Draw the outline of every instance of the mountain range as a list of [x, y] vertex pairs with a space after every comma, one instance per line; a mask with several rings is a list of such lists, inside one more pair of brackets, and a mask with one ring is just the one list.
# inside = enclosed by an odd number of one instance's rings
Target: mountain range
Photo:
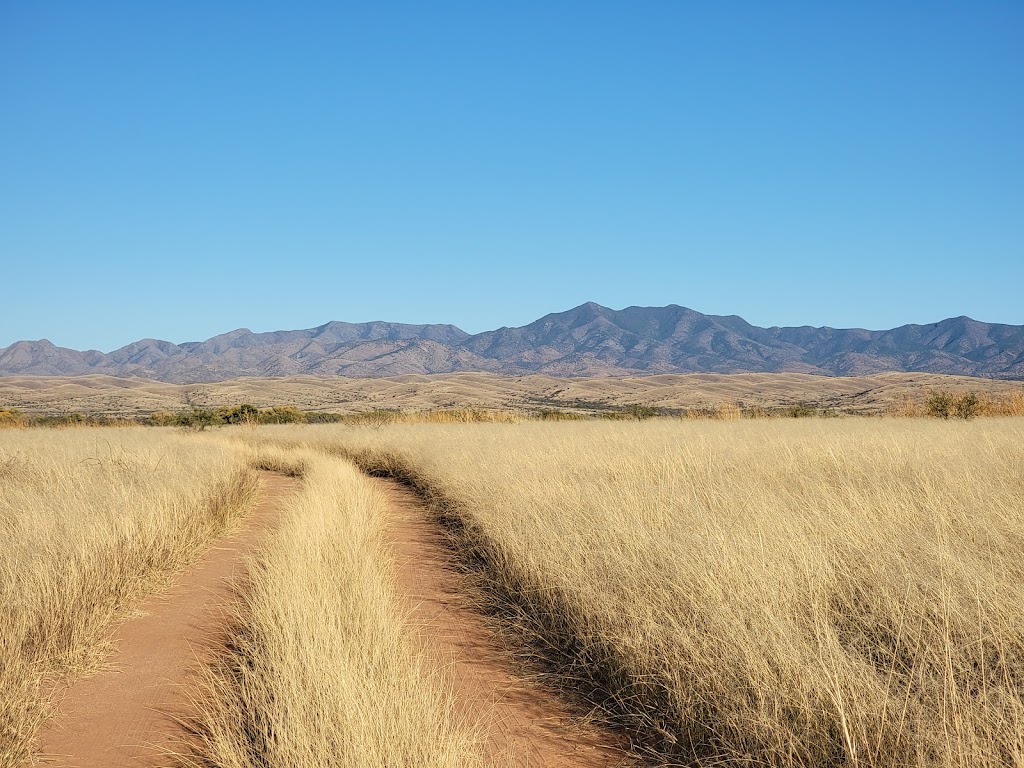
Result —
[[539, 373], [561, 376], [613, 376], [674, 373], [796, 372], [833, 376], [851, 376], [893, 371], [914, 371], [1024, 380], [1024, 326], [984, 323], [962, 316], [927, 325], [906, 325], [883, 331], [802, 326], [761, 328], [734, 316], [707, 315], [678, 305], [613, 310], [591, 302], [567, 311], [550, 314], [522, 327], [507, 327], [472, 335], [448, 324], [417, 325], [385, 322], [354, 323], [332, 322], [306, 330], [255, 333], [243, 328], [199, 342], [176, 343], [145, 338], [109, 353], [61, 348], [46, 340], [17, 342], [0, 350], [0, 375], [62, 375], [103, 374], [141, 377], [176, 383], [201, 383], [250, 376], [272, 377], [298, 375], [365, 377], [481, 371], [512, 375]]

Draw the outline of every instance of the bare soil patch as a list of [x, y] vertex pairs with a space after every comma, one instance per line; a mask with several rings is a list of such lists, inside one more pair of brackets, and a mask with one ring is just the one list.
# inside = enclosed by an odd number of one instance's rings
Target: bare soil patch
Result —
[[229, 622], [228, 609], [233, 599], [232, 585], [244, 575], [245, 560], [273, 526], [284, 496], [296, 488], [299, 481], [264, 472], [261, 501], [239, 530], [219, 541], [168, 589], [141, 602], [134, 614], [113, 632], [111, 640], [116, 649], [107, 669], [78, 681], [56, 694], [56, 715], [42, 728], [39, 757], [41, 764], [71, 768], [101, 768], [173, 766], [172, 752], [181, 750], [188, 737], [181, 721], [190, 714], [190, 704], [196, 694], [196, 670], [211, 659], [215, 641], [225, 633]]
[[464, 577], [451, 568], [443, 535], [417, 495], [394, 480], [374, 478], [380, 490], [388, 496], [393, 510], [390, 541], [395, 558], [398, 587], [409, 603], [412, 622], [421, 637], [424, 650], [437, 661], [450, 667], [457, 705], [468, 720], [479, 721], [486, 736], [486, 750], [497, 766], [510, 757], [514, 766], [605, 768], [630, 764], [614, 733], [583, 724], [572, 716], [569, 708], [549, 691], [516, 674], [506, 653], [501, 649], [485, 617], [472, 606], [466, 596]]

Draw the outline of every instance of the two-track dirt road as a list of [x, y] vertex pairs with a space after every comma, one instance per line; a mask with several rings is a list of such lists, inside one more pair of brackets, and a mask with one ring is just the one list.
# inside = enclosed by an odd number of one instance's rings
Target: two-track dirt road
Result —
[[[182, 751], [189, 737], [180, 721], [190, 715], [190, 703], [198, 690], [196, 673], [227, 630], [234, 585], [244, 576], [245, 560], [273, 527], [287, 495], [298, 487], [298, 481], [264, 472], [262, 497], [255, 511], [238, 531], [222, 539], [167, 590], [146, 599], [112, 635], [116, 650], [108, 669], [82, 679], [60, 693], [56, 716], [44, 726], [41, 736], [40, 763], [61, 768], [153, 768], [176, 765], [173, 753]], [[451, 670], [458, 706], [470, 721], [480, 722], [486, 734], [485, 751], [499, 765], [562, 768], [608, 768], [625, 763], [625, 755], [613, 746], [614, 736], [598, 729], [576, 725], [567, 708], [547, 691], [517, 677], [483, 617], [469, 605], [463, 594], [462, 577], [448, 566], [450, 556], [439, 530], [421, 501], [411, 491], [391, 480], [373, 479], [391, 503], [391, 543], [396, 561], [397, 588], [406, 600], [425, 653]]]

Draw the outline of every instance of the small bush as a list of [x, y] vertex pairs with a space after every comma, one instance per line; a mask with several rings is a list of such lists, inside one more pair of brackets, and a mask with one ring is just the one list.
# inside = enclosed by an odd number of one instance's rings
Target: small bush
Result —
[[641, 421], [661, 415], [659, 409], [653, 407], [636, 404], [631, 404], [624, 409], [624, 412], [628, 418], [632, 418]]
[[794, 418], [802, 418], [811, 417], [819, 415], [818, 410], [803, 404], [798, 404], [790, 407], [784, 412], [787, 417]]
[[145, 423], [152, 426], [173, 426], [177, 424], [178, 415], [168, 411], [158, 411], [151, 414], [148, 418]]
[[275, 406], [259, 412], [259, 423], [264, 424], [277, 424], [306, 423], [308, 420], [307, 415], [297, 408], [292, 406]]
[[26, 426], [26, 421], [23, 415], [17, 409], [10, 409], [0, 408], [0, 427], [21, 427]]
[[954, 398], [951, 393], [944, 391], [938, 391], [927, 394], [925, 401], [925, 411], [927, 415], [938, 418], [947, 419], [953, 414], [954, 406]]
[[396, 422], [400, 415], [398, 411], [377, 408], [373, 410], [353, 415], [347, 420], [351, 423], [370, 426], [374, 428], [378, 428]]
[[975, 392], [955, 393], [942, 390], [928, 393], [925, 400], [925, 411], [928, 416], [944, 419], [957, 418], [967, 420], [982, 414], [983, 410], [981, 400]]
[[543, 409], [536, 414], [537, 418], [543, 421], [571, 421], [584, 420], [586, 417], [580, 414], [554, 409]]
[[176, 421], [176, 425], [190, 430], [201, 431], [216, 424], [221, 423], [213, 411], [193, 406], [190, 410], [180, 413]]
[[313, 424], [336, 423], [345, 421], [346, 417], [342, 414], [327, 412], [304, 412], [303, 415], [306, 423]]
[[215, 413], [215, 422], [226, 424], [249, 424], [258, 423], [260, 418], [260, 411], [254, 406], [248, 403], [244, 403], [238, 406], [227, 408], [220, 408]]
[[945, 390], [932, 391], [927, 390], [915, 397], [908, 394], [903, 395], [902, 399], [888, 409], [888, 414], [905, 417], [916, 417], [924, 415], [936, 418], [948, 419], [952, 418], [969, 419], [977, 417], [1024, 416], [1024, 391], [1012, 391], [995, 394], [986, 391], [953, 393]]

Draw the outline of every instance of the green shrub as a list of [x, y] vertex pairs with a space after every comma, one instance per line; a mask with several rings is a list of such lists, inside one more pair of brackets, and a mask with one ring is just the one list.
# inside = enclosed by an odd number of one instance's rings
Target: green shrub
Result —
[[925, 410], [927, 415], [938, 418], [947, 419], [953, 414], [954, 406], [954, 396], [950, 393], [945, 391], [929, 392], [925, 401]]
[[982, 404], [977, 394], [973, 392], [955, 394], [942, 390], [927, 393], [925, 404], [925, 411], [927, 415], [938, 418], [947, 419], [954, 418], [971, 419], [981, 414], [982, 410]]
[[541, 420], [546, 421], [571, 421], [584, 420], [586, 417], [580, 414], [570, 412], [556, 409], [543, 409], [537, 413], [536, 417]]
[[643, 420], [655, 417], [660, 415], [660, 411], [656, 408], [637, 404], [631, 404], [623, 410], [627, 417], [639, 420]]
[[152, 426], [173, 426], [178, 424], [178, 414], [167, 411], [158, 411], [153, 413], [146, 419], [145, 423]]
[[215, 421], [224, 424], [254, 424], [259, 422], [260, 418], [260, 411], [254, 406], [244, 402], [243, 404], [233, 407], [219, 409], [214, 413]]
[[306, 422], [311, 424], [334, 423], [345, 421], [346, 416], [342, 414], [326, 412], [304, 412], [303, 416]]
[[307, 415], [297, 408], [292, 406], [275, 406], [259, 412], [259, 423], [264, 424], [273, 424], [306, 423], [308, 420]]
[[187, 429], [201, 431], [218, 423], [222, 423], [217, 416], [212, 410], [200, 408], [192, 406], [190, 410], [179, 413], [176, 421], [176, 425]]
[[804, 418], [818, 415], [818, 410], [803, 404], [798, 404], [788, 408], [785, 412], [785, 415], [792, 418]]

